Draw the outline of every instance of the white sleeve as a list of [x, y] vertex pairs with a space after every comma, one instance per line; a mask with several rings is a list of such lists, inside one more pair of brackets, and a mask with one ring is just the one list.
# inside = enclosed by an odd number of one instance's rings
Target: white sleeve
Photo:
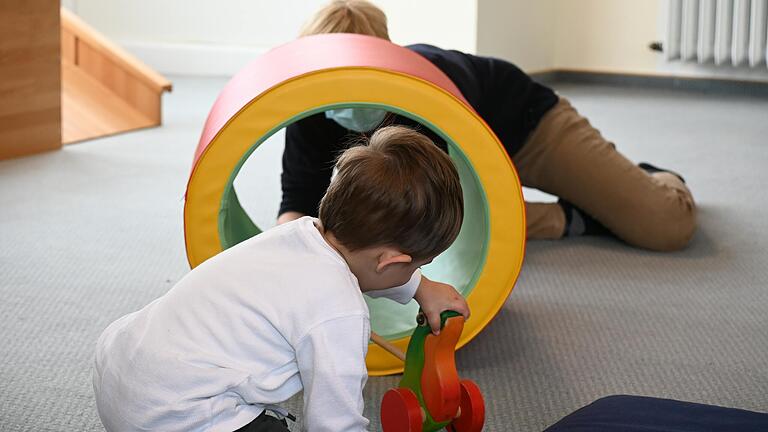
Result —
[[373, 290], [363, 293], [373, 298], [385, 297], [402, 304], [407, 304], [414, 296], [421, 281], [422, 275], [420, 269], [417, 269], [413, 274], [410, 280], [406, 284], [391, 288], [379, 290]]
[[369, 422], [363, 415], [364, 404], [362, 392], [368, 376], [365, 362], [370, 336], [370, 323], [366, 316], [358, 315], [329, 320], [311, 329], [296, 345], [296, 356], [301, 379], [304, 389], [304, 421], [308, 431], [315, 432], [353, 432], [366, 431]]

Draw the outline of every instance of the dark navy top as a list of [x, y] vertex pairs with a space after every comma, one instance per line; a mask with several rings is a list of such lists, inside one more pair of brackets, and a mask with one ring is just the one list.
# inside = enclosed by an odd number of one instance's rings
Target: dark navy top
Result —
[[[522, 148], [528, 135], [538, 124], [543, 115], [558, 102], [558, 97], [552, 90], [534, 81], [515, 65], [500, 59], [472, 55], [453, 50], [445, 50], [426, 44], [405, 46], [424, 57], [445, 73], [458, 88], [469, 103], [496, 134], [510, 156], [514, 155]], [[335, 159], [344, 150], [351, 146], [361, 134], [345, 129], [332, 120], [326, 118], [324, 113], [318, 113], [287, 126], [281, 180], [283, 196], [279, 212], [295, 211], [316, 217], [319, 203], [329, 186]], [[385, 125], [395, 124], [411, 126], [428, 136], [443, 150], [447, 150], [445, 142], [429, 129], [408, 118], [392, 114], [383, 121]]]

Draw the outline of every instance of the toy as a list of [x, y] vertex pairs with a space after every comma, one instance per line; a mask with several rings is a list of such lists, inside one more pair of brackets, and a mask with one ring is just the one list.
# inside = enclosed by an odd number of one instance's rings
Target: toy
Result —
[[464, 318], [456, 312], [450, 311], [441, 314], [441, 333], [437, 336], [433, 335], [424, 315], [420, 314], [418, 318], [418, 326], [411, 337], [406, 356], [404, 373], [398, 388], [388, 390], [383, 397], [381, 407], [381, 423], [384, 432], [431, 432], [445, 428], [452, 432], [478, 432], [482, 430], [484, 419], [484, 402], [478, 386], [470, 380], [459, 380], [455, 364], [454, 350], [464, 327]]
[[[513, 287], [522, 265], [525, 240], [524, 203], [517, 175], [503, 148], [491, 130], [464, 100], [460, 92], [444, 73], [427, 60], [414, 52], [379, 38], [349, 34], [325, 34], [300, 38], [260, 56], [232, 78], [220, 94], [209, 114], [196, 151], [187, 189], [184, 212], [184, 226], [188, 260], [192, 268], [219, 252], [261, 232], [239, 203], [233, 184], [238, 171], [250, 154], [269, 137], [287, 125], [307, 116], [335, 108], [368, 107], [385, 109], [413, 119], [430, 128], [446, 139], [451, 157], [457, 166], [464, 190], [465, 212], [461, 233], [453, 246], [423, 270], [427, 276], [453, 285], [466, 297], [473, 314], [456, 345], [460, 347], [477, 335], [501, 308]], [[404, 352], [415, 326], [413, 319], [419, 309], [415, 302], [405, 306], [383, 299], [369, 299], [372, 329]], [[373, 344], [368, 350], [367, 365], [371, 376], [402, 372], [403, 363]]]

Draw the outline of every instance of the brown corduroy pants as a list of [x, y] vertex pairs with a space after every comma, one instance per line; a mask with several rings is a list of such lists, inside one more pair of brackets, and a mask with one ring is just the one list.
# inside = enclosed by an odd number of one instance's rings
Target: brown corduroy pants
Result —
[[[695, 230], [696, 208], [690, 191], [677, 176], [665, 172], [648, 174], [617, 151], [614, 144], [608, 141], [577, 112], [566, 99], [561, 97], [557, 105], [547, 112], [521, 149], [513, 158], [522, 184], [563, 198], [589, 214], [619, 238], [633, 246], [660, 251], [670, 251], [682, 249], [688, 244]], [[566, 219], [562, 207], [555, 203], [526, 203], [527, 235], [528, 239], [555, 239], [563, 237]]]

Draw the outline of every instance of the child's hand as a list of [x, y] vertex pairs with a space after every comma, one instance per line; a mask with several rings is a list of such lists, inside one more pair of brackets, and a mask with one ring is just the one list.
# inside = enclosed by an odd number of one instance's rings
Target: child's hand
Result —
[[440, 332], [441, 320], [440, 316], [441, 312], [448, 310], [456, 311], [468, 319], [470, 314], [468, 306], [464, 298], [450, 285], [438, 282], [432, 281], [423, 276], [414, 296], [414, 298], [420, 305], [425, 315], [432, 330], [433, 334], [438, 335]]

